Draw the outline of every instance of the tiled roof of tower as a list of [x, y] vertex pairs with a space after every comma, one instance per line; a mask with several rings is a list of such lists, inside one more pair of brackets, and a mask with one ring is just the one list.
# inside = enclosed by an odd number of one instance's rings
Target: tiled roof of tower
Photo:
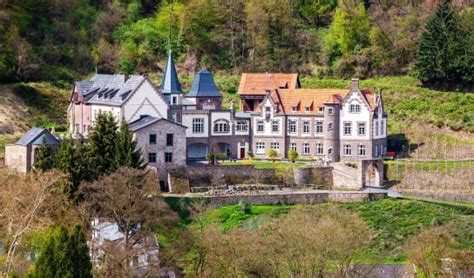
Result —
[[[288, 114], [299, 114], [303, 113], [308, 114], [312, 114], [319, 113], [318, 107], [322, 107], [324, 103], [328, 103], [328, 99], [332, 103], [340, 103], [341, 99], [350, 91], [347, 89], [282, 89], [277, 91], [281, 100], [281, 104], [284, 110]], [[296, 106], [294, 105], [298, 105], [296, 111], [292, 111], [292, 106]], [[306, 106], [310, 108], [310, 111], [305, 111]]]
[[205, 69], [203, 69], [196, 73], [193, 80], [192, 85], [187, 97], [222, 97], [220, 92], [216, 85], [210, 72]]
[[180, 84], [175, 66], [172, 56], [172, 52], [169, 52], [168, 57], [168, 59], [164, 74], [162, 83], [160, 88], [163, 94], [182, 94], [181, 84]]
[[278, 89], [278, 88], [295, 89], [300, 87], [298, 74], [269, 73], [268, 73], [243, 73], [240, 82], [238, 92], [239, 95], [265, 95], [267, 90]]

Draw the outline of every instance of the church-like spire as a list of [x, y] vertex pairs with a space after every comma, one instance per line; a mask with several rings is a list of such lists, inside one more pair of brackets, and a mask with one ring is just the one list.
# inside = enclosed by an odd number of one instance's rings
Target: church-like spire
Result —
[[168, 55], [168, 59], [161, 86], [161, 90], [163, 94], [182, 94], [182, 90], [174, 63], [171, 51], [169, 51]]

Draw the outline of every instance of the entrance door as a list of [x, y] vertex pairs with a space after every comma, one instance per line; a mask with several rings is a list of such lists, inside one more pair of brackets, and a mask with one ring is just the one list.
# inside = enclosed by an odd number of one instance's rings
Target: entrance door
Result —
[[244, 159], [245, 157], [245, 148], [242, 148], [241, 146], [240, 151], [240, 159]]

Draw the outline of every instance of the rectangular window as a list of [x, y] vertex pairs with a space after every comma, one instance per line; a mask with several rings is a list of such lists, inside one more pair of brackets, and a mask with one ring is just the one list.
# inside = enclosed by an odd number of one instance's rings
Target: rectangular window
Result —
[[376, 143], [375, 148], [375, 156], [376, 158], [379, 154], [379, 147]]
[[256, 145], [256, 154], [265, 154], [265, 144], [262, 142], [257, 142]]
[[309, 154], [310, 154], [310, 147], [309, 143], [303, 143], [302, 150], [302, 154], [306, 155]]
[[351, 122], [345, 122], [344, 125], [344, 135], [351, 135]]
[[361, 156], [365, 156], [366, 154], [366, 146], [364, 145], [358, 145], [358, 155]]
[[248, 125], [247, 121], [237, 121], [236, 130], [237, 131], [243, 132], [247, 132], [248, 130]]
[[358, 135], [365, 135], [366, 131], [365, 133], [366, 129], [366, 124], [364, 123], [358, 123]]
[[323, 149], [323, 145], [322, 143], [318, 143], [316, 146], [316, 153], [319, 155], [323, 155], [324, 151]]
[[279, 142], [272, 142], [271, 145], [272, 146], [269, 148], [274, 149], [278, 151], [279, 151]]
[[310, 133], [310, 123], [309, 121], [305, 121], [304, 123], [303, 121], [303, 133], [307, 134]]
[[149, 153], [148, 156], [148, 162], [151, 163], [156, 163], [156, 153]]
[[328, 123], [328, 130], [332, 130], [333, 128], [333, 124], [332, 123]]
[[377, 120], [375, 123], [375, 136], [378, 136], [379, 132], [379, 124]]
[[177, 104], [177, 96], [173, 96], [172, 99], [172, 104]]
[[351, 145], [346, 144], [345, 146], [344, 144], [344, 156], [351, 156]]
[[350, 112], [353, 113], [359, 113], [360, 111], [360, 105], [358, 104], [351, 104], [350, 107]]
[[228, 127], [228, 123], [225, 121], [216, 121], [214, 125], [214, 132], [219, 133], [227, 133], [229, 129]]
[[272, 124], [272, 132], [276, 133], [279, 132], [279, 121], [273, 121]]
[[156, 134], [150, 134], [149, 137], [149, 144], [156, 144], [157, 142], [156, 138]]
[[262, 121], [258, 121], [257, 124], [257, 132], [264, 132], [264, 122]]
[[173, 155], [172, 152], [165, 152], [165, 163], [171, 163], [173, 159]]
[[296, 151], [297, 150], [297, 146], [296, 143], [292, 142], [291, 144], [290, 142], [290, 149]]
[[174, 136], [173, 134], [167, 134], [166, 141], [166, 145], [169, 146], [173, 146]]
[[297, 111], [297, 107], [296, 106], [292, 106], [292, 112], [296, 112]]
[[382, 118], [380, 129], [380, 135], [384, 135], [384, 121]]
[[322, 113], [323, 111], [324, 113], [324, 107], [320, 107], [319, 106], [318, 111]]
[[195, 133], [203, 133], [204, 131], [204, 119], [202, 118], [193, 118], [192, 123], [192, 132]]
[[318, 121], [316, 124], [316, 133], [323, 133], [323, 123], [322, 121]]
[[296, 121], [289, 121], [289, 133], [294, 133], [292, 134], [296, 133]]
[[265, 106], [265, 111], [267, 112], [271, 112], [271, 107], [267, 106], [266, 108]]
[[333, 112], [333, 108], [328, 108], [328, 115], [333, 115], [334, 111]]
[[305, 107], [305, 111], [307, 112], [310, 112], [310, 107]]

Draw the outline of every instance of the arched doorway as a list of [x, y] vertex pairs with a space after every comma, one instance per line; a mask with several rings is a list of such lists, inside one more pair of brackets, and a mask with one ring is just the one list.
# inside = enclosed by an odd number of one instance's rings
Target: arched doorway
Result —
[[207, 144], [201, 143], [196, 143], [188, 145], [187, 156], [188, 160], [195, 161], [202, 160], [206, 160], [206, 157], [208, 153], [208, 148]]
[[376, 163], [370, 163], [367, 168], [365, 172], [365, 179], [364, 186], [369, 187], [380, 187], [382, 186], [381, 181], [381, 173], [379, 167]]

